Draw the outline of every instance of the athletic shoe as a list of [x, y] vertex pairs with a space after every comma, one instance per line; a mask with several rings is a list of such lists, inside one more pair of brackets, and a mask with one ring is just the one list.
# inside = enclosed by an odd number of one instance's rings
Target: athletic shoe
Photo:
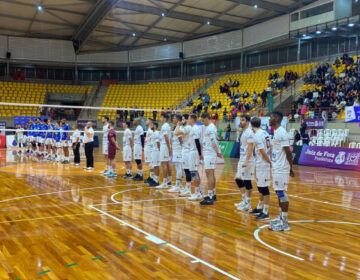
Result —
[[105, 173], [102, 174], [105, 176], [107, 176], [113, 172], [110, 170], [109, 170]]
[[143, 181], [145, 182], [143, 183], [147, 183], [146, 184], [150, 183], [151, 179], [151, 177], [149, 177]]
[[89, 167], [83, 167], [83, 169], [87, 169]]
[[234, 206], [238, 208], [244, 206], [245, 205], [245, 201], [241, 201], [240, 203], [235, 203]]
[[257, 220], [269, 220], [270, 219], [268, 214], [266, 214], [262, 212], [254, 219]]
[[123, 179], [127, 179], [132, 178], [132, 174], [129, 174], [127, 173], [121, 177], [125, 178]]
[[109, 172], [110, 171], [106, 169], [102, 171], [101, 170], [100, 174], [105, 174]]
[[243, 206], [238, 207], [238, 210], [243, 211], [251, 211], [252, 209], [250, 204], [248, 203]]
[[142, 176], [138, 174], [135, 175], [137, 176], [132, 177], [132, 180], [137, 181], [143, 181], [143, 176]]
[[270, 225], [274, 225], [280, 223], [281, 221], [281, 216], [280, 215], [278, 216], [274, 219], [270, 221], [269, 222]]
[[110, 177], [117, 177], [117, 174], [114, 172], [109, 172], [111, 173], [106, 176]]
[[213, 200], [216, 201], [217, 201], [217, 196], [215, 195], [213, 195]]
[[193, 194], [188, 198], [190, 201], [194, 201], [203, 199], [203, 196], [201, 192], [198, 192]]
[[148, 178], [146, 184], [149, 184], [154, 182], [155, 181], [151, 178]]
[[159, 183], [154, 181], [153, 179], [149, 184], [150, 187], [158, 187], [159, 185]]
[[283, 231], [290, 231], [289, 223], [281, 221], [283, 222], [281, 222], [277, 224], [275, 224], [270, 227], [269, 226], [269, 230], [276, 231], [274, 232]]
[[167, 191], [170, 193], [176, 193], [180, 192], [180, 188], [176, 186], [174, 186]]
[[260, 215], [262, 213], [262, 209], [258, 209], [256, 208], [251, 212], [248, 214], [255, 215]]
[[75, 163], [75, 166], [79, 166], [80, 164], [79, 163]]
[[201, 201], [200, 204], [201, 205], [213, 205], [214, 203], [214, 196], [211, 200], [209, 196], [208, 196], [204, 198], [205, 199]]
[[69, 161], [67, 160], [65, 160], [61, 163], [64, 164], [69, 164]]
[[163, 184], [157, 186], [156, 188], [159, 189], [164, 189], [168, 188], [168, 185], [163, 183]]
[[93, 170], [95, 168], [91, 167], [88, 167], [87, 170]]
[[166, 183], [168, 184], [167, 185], [170, 187], [172, 186], [172, 182], [170, 181]]
[[180, 197], [184, 197], [192, 195], [191, 194], [191, 190], [186, 188], [182, 190], [181, 190], [179, 194]]

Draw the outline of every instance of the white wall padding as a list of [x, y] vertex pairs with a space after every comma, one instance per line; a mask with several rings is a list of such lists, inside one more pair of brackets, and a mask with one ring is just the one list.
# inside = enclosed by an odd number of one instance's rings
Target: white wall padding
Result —
[[6, 58], [7, 46], [7, 40], [6, 36], [0, 36], [0, 58]]
[[173, 43], [175, 44], [170, 44], [158, 46], [144, 48], [134, 49], [136, 50], [131, 50], [129, 55], [130, 59], [130, 62], [139, 62], [154, 61], [172, 59], [178, 59], [179, 57], [179, 52], [181, 52], [181, 43]]
[[12, 54], [12, 59], [36, 60], [45, 61], [68, 62], [75, 62], [75, 54], [73, 46], [71, 41], [60, 40], [40, 39], [31, 38], [15, 37], [9, 37], [9, 49]]
[[289, 22], [290, 18], [288, 14], [287, 14], [250, 27], [244, 29], [244, 48], [276, 38], [285, 35], [289, 34], [290, 29]]
[[184, 54], [185, 58], [193, 57], [194, 56], [198, 56], [220, 52], [224, 52], [232, 50], [241, 49], [242, 47], [242, 30], [234, 31], [216, 35], [184, 42]]
[[105, 63], [120, 64], [124, 63], [125, 65], [128, 61], [128, 56], [127, 51], [120, 51], [118, 52], [113, 52], [95, 53], [91, 53], [79, 54], [77, 57], [77, 62], [80, 63], [100, 63], [104, 64]]

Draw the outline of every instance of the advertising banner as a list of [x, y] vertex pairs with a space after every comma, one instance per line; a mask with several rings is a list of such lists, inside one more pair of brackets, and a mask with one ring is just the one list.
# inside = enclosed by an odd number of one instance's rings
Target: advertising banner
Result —
[[226, 141], [220, 141], [219, 144], [221, 151], [222, 155], [223, 153], [224, 158], [229, 158], [233, 147], [234, 146], [234, 142]]
[[95, 120], [77, 120], [77, 125], [79, 129], [83, 129], [86, 125], [88, 122], [92, 122], [92, 125], [93, 129], [97, 128], [97, 121]]
[[322, 147], [308, 146], [304, 146], [300, 155], [299, 164], [302, 165], [322, 167], [329, 168], [351, 170], [360, 170], [359, 160], [360, 158], [360, 149], [355, 149], [335, 147]]
[[6, 135], [5, 131], [6, 127], [6, 122], [0, 122], [0, 135]]
[[352, 106], [349, 106], [345, 107], [345, 122], [360, 122], [360, 107], [358, 106], [354, 107]]
[[307, 129], [313, 129], [311, 128], [320, 129], [324, 129], [325, 125], [325, 123], [324, 119], [305, 119], [305, 123], [307, 124]]

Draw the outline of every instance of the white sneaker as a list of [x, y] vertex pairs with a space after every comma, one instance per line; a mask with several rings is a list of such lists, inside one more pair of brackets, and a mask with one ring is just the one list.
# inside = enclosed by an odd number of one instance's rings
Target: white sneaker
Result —
[[87, 170], [93, 170], [95, 168], [91, 167], [88, 167]]
[[79, 166], [80, 164], [79, 163], [75, 163], [75, 166]]
[[164, 189], [168, 188], [167, 182], [165, 185], [164, 183], [155, 187], [157, 188], [155, 189]]
[[176, 193], [180, 192], [180, 188], [178, 186], [174, 186], [167, 191], [170, 193]]
[[274, 219], [270, 221], [269, 222], [270, 225], [273, 225], [281, 223], [281, 216], [280, 215], [278, 216]]
[[203, 198], [203, 196], [201, 192], [197, 192], [199, 193], [195, 193], [191, 195], [188, 199], [191, 201], [202, 200]]
[[248, 203], [246, 204], [242, 205], [244, 206], [240, 206], [239, 205], [238, 210], [243, 211], [251, 211], [252, 209], [250, 204]]
[[242, 207], [246, 204], [244, 203], [246, 202], [242, 201], [239, 203], [235, 203], [234, 206], [238, 208], [241, 207]]
[[182, 190], [181, 190], [179, 194], [180, 197], [184, 197], [192, 195], [191, 194], [191, 190], [186, 188]]

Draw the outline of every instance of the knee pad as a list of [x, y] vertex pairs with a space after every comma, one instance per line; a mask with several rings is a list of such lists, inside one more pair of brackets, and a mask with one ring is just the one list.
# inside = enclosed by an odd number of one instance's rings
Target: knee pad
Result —
[[286, 191], [276, 191], [276, 193], [278, 197], [280, 202], [288, 202], [288, 197]]
[[184, 172], [185, 170], [186, 182], [191, 182], [191, 174], [189, 170], [190, 169], [185, 169]]
[[191, 177], [195, 179], [193, 180], [198, 180], [199, 179], [199, 175], [197, 171], [192, 171], [191, 173]]
[[137, 159], [135, 161], [137, 165], [139, 165], [143, 162], [141, 160]]
[[244, 182], [243, 180], [236, 178], [235, 180], [239, 188], [241, 188], [245, 187]]
[[250, 180], [245, 180], [244, 182], [246, 190], [251, 190], [252, 188], [252, 184]]
[[270, 195], [269, 187], [258, 187], [258, 189], [259, 193], [260, 193], [264, 196]]

